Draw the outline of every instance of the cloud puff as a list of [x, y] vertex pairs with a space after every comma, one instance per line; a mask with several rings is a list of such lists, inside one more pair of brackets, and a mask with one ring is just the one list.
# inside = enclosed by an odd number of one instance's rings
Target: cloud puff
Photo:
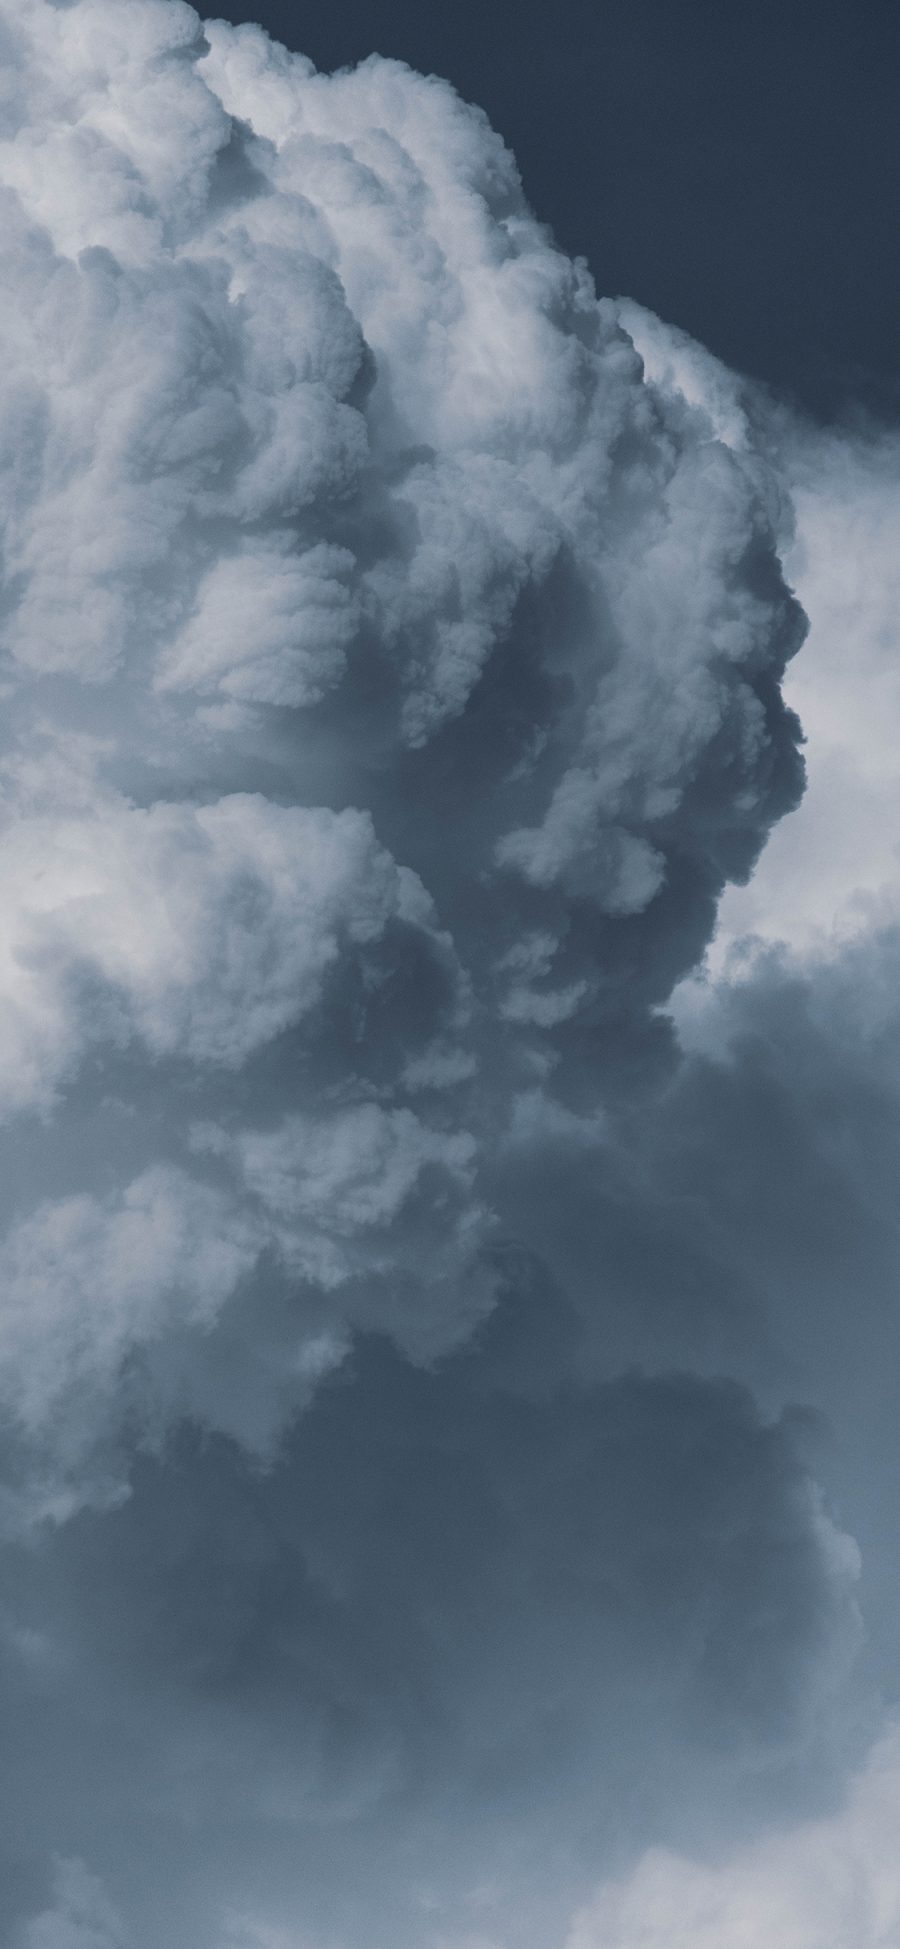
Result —
[[[271, 1130], [241, 1132], [230, 1147], [239, 1178], [267, 1213], [286, 1261], [294, 1273], [330, 1291], [355, 1278], [375, 1285], [388, 1273], [394, 1285], [404, 1280], [417, 1284], [416, 1269], [432, 1254], [428, 1278], [439, 1276], [434, 1254], [443, 1230], [449, 1273], [457, 1272], [462, 1256], [453, 1221], [456, 1214], [459, 1230], [480, 1237], [482, 1215], [463, 1194], [471, 1187], [476, 1146], [471, 1133], [430, 1129], [409, 1109], [386, 1110], [373, 1102], [326, 1116], [292, 1115]], [[200, 1131], [197, 1141], [220, 1152], [227, 1142], [215, 1131]]]
[[427, 929], [430, 909], [422, 888], [377, 845], [366, 814], [279, 806], [257, 795], [236, 794], [201, 806], [160, 801], [146, 808], [107, 796], [87, 816], [11, 818], [6, 827], [0, 876], [5, 917], [0, 999], [4, 1028], [1, 1085], [7, 1112], [42, 1100], [92, 1041], [137, 1039], [150, 1056], [179, 1055], [196, 1063], [238, 1068], [252, 1052], [303, 1019], [319, 1000], [330, 966], [381, 936], [390, 919], [400, 915]]
[[32, 1473], [45, 1456], [46, 1480], [30, 1483], [30, 1503], [38, 1514], [66, 1514], [68, 1503], [65, 1486], [69, 1476], [79, 1477], [103, 1440], [104, 1419], [142, 1348], [162, 1340], [177, 1328], [210, 1329], [223, 1303], [260, 1253], [262, 1238], [222, 1198], [178, 1172], [160, 1167], [129, 1184], [120, 1199], [104, 1203], [84, 1195], [39, 1207], [8, 1234], [2, 1246], [3, 1317], [0, 1338], [0, 1391], [8, 1436], [18, 1429], [29, 1445]]
[[900, 510], [900, 454], [894, 437], [875, 428], [823, 432], [780, 417], [773, 428], [796, 509], [797, 535], [785, 563], [811, 621], [809, 652], [790, 671], [786, 688], [790, 703], [800, 713], [810, 745], [809, 783], [802, 806], [775, 834], [751, 886], [725, 895], [713, 957], [717, 971], [724, 967], [730, 947], [752, 933], [768, 943], [782, 941], [804, 957], [831, 951], [897, 909], [898, 879], [895, 731], [898, 709], [894, 619], [900, 594], [893, 539]]

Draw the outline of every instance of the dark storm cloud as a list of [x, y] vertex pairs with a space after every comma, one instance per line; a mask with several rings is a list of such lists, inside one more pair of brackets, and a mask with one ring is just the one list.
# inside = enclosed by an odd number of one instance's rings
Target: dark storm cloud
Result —
[[[655, 1121], [641, 1123], [626, 1176], [644, 1186], [645, 1212], [671, 1268], [684, 1261], [683, 1234], [706, 1241], [706, 1292], [744, 1296], [744, 1313], [776, 1356], [763, 1386], [771, 1406], [793, 1392], [822, 1406], [830, 1429], [816, 1466], [861, 1550], [860, 1604], [865, 1624], [864, 1682], [868, 1700], [853, 1735], [876, 1734], [872, 1750], [847, 1790], [812, 1820], [773, 1823], [764, 1839], [724, 1850], [706, 1834], [677, 1851], [657, 1846], [583, 1908], [566, 1949], [712, 1947], [739, 1932], [750, 1946], [789, 1940], [801, 1949], [886, 1943], [896, 1934], [900, 1903], [894, 1844], [900, 1789], [897, 1755], [897, 1478], [900, 1465], [896, 1408], [898, 1337], [896, 1296], [900, 1261], [896, 1190], [900, 1157], [896, 887], [858, 913], [852, 938], [825, 935], [802, 953], [745, 943], [743, 965], [710, 989], [690, 1021], [691, 1053], [656, 1106]], [[639, 1260], [630, 1258], [630, 1298], [640, 1297]], [[717, 1331], [734, 1334], [726, 1307]], [[731, 1363], [747, 1368], [733, 1337]]]
[[883, 1485], [894, 1480], [897, 1466], [894, 1389], [897, 1352], [896, 1288], [900, 1261], [896, 1201], [900, 1148], [898, 1105], [897, 928], [889, 922], [817, 961], [764, 955], [750, 978], [722, 991], [707, 1025], [715, 1053], [694, 1055], [682, 1072], [653, 1147], [651, 1169], [677, 1203], [686, 1200], [704, 1213], [724, 1284], [749, 1283], [756, 1315], [783, 1353], [785, 1386], [823, 1404], [836, 1434], [827, 1468], [839, 1491], [843, 1515], [860, 1542], [871, 1579], [870, 1631], [888, 1691], [896, 1689], [894, 1595], [888, 1566], [896, 1559], [895, 1499]]
[[[772, 1793], [806, 1753], [815, 1721], [855, 1646], [854, 1553], [826, 1521], [801, 1458], [803, 1420], [766, 1423], [737, 1384], [635, 1374], [591, 1387], [553, 1376], [540, 1337], [558, 1347], [565, 1311], [519, 1266], [508, 1298], [478, 1344], [427, 1374], [381, 1343], [361, 1344], [349, 1370], [320, 1391], [273, 1470], [252, 1473], [234, 1445], [185, 1438], [166, 1463], [138, 1467], [130, 1500], [115, 1514], [80, 1516], [39, 1551], [10, 1555], [7, 1610], [8, 1684], [43, 1735], [30, 1758], [10, 1741], [20, 1807], [6, 1845], [26, 1858], [48, 1828], [65, 1855], [86, 1855], [127, 1913], [135, 1869], [110, 1834], [109, 1786], [131, 1770], [126, 1806], [155, 1858], [148, 1897], [161, 1873], [209, 1911], [196, 1943], [216, 1943], [222, 1915], [257, 1893], [272, 1862], [265, 1914], [324, 1940], [417, 1941], [459, 1905], [459, 1883], [498, 1880], [492, 1921], [530, 1938], [529, 1912], [560, 1903], [650, 1824], [689, 1835], [713, 1784], [725, 1832], [764, 1771]], [[47, 1792], [45, 1738], [65, 1756], [80, 1737], [104, 1758], [86, 1763], [78, 1806], [64, 1783]], [[403, 1873], [412, 1836], [440, 1912], [430, 1925]], [[239, 1858], [223, 1858], [222, 1835], [241, 1821]], [[149, 1914], [139, 1939], [165, 1939]]]

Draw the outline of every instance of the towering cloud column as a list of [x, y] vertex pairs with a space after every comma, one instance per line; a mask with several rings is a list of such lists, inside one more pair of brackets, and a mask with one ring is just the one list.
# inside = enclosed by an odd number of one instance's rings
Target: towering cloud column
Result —
[[[523, 1098], [592, 1115], [602, 1098], [609, 1024], [626, 1043], [701, 948], [725, 877], [746, 873], [770, 823], [798, 791], [795, 731], [777, 687], [802, 625], [777, 568], [778, 493], [749, 445], [728, 445], [675, 385], [649, 383], [627, 332], [527, 211], [512, 159], [482, 118], [442, 84], [380, 59], [328, 80], [251, 28], [207, 27], [176, 0], [29, 0], [2, 10], [8, 90], [0, 158], [7, 293], [2, 314], [4, 693], [0, 1104], [14, 1154], [26, 1128], [34, 1167], [9, 1189], [0, 1378], [14, 1434], [35, 1452], [39, 1508], [115, 1481], [117, 1424], [194, 1411], [263, 1445], [358, 1324], [385, 1327], [420, 1355], [455, 1342], [492, 1303], [496, 1190], [482, 1160], [506, 1143]], [[280, 1374], [246, 1425], [200, 1370], [251, 1282], [254, 1358]]]
[[1, 125], [0, 508], [3, 523], [0, 778], [0, 1692], [9, 1830], [0, 1832], [0, 1935], [16, 1947], [445, 1949], [482, 1888], [488, 1937], [506, 1900], [510, 1946], [546, 1944], [560, 1882], [570, 1915], [621, 1830], [626, 1848], [664, 1809], [735, 1808], [742, 1780], [801, 1774], [821, 1707], [858, 1643], [855, 1548], [837, 1533], [809, 1476], [802, 1416], [763, 1411], [729, 1370], [756, 1378], [766, 1330], [715, 1283], [726, 1258], [670, 1164], [676, 1049], [663, 1004], [704, 952], [725, 882], [746, 878], [773, 822], [800, 797], [798, 730], [779, 685], [805, 624], [779, 566], [791, 512], [730, 387], [652, 319], [604, 300], [532, 217], [503, 143], [446, 85], [379, 58], [328, 79], [254, 29], [202, 23], [180, 0], [0, 0], [5, 92]]

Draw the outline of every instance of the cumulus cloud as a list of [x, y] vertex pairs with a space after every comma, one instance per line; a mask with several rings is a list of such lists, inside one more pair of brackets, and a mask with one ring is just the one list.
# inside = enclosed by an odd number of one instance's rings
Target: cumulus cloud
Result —
[[[49, 1116], [60, 1131], [86, 1097], [136, 1106], [164, 1069], [170, 1086], [165, 1144], [131, 1179], [100, 1155], [11, 1214], [7, 1262], [55, 1264], [55, 1239], [116, 1226], [143, 1183], [177, 1185], [181, 1201], [227, 1200], [214, 1224], [247, 1272], [255, 1250], [278, 1254], [286, 1276], [329, 1297], [334, 1347], [361, 1318], [428, 1352], [459, 1337], [490, 1302], [491, 1156], [525, 1087], [600, 1100], [603, 1023], [630, 1022], [632, 1039], [703, 945], [723, 883], [744, 872], [799, 786], [795, 728], [777, 684], [803, 628], [778, 566], [780, 499], [751, 440], [739, 445], [665, 373], [651, 379], [618, 316], [529, 214], [512, 159], [484, 120], [442, 84], [380, 59], [329, 80], [254, 29], [201, 23], [177, 0], [31, 0], [3, 13], [12, 86], [0, 143], [9, 306], [4, 308], [3, 629], [2, 1106], [7, 1119]], [[149, 1330], [141, 1302], [121, 1303], [109, 1338], [104, 1279], [78, 1299], [96, 1254], [77, 1247], [47, 1290], [82, 1320], [71, 1386], [120, 1391]], [[154, 1285], [152, 1338], [185, 1316], [173, 1265]], [[7, 1375], [18, 1372], [19, 1272], [10, 1282]], [[202, 1327], [214, 1340], [232, 1285], [218, 1273]], [[63, 1330], [44, 1408], [63, 1386]]]
[[799, 728], [780, 686], [805, 624], [781, 565], [794, 540], [778, 451], [751, 400], [702, 351], [629, 304], [604, 301], [531, 214], [503, 142], [447, 85], [380, 58], [327, 78], [253, 28], [201, 22], [180, 0], [0, 0], [8, 85], [0, 124], [2, 633], [0, 767], [0, 1454], [6, 1593], [0, 1619], [0, 1686], [11, 1724], [0, 1924], [26, 1949], [360, 1941], [547, 1940], [602, 1868], [662, 1833], [684, 1854], [714, 1804], [723, 1848], [773, 1800], [792, 1806], [843, 1762], [859, 1628], [860, 1554], [813, 1479], [796, 1306], [779, 1341], [766, 1247], [747, 1265], [747, 1217], [761, 1231], [760, 1165], [732, 1183], [748, 1098], [740, 1058], [682, 1060], [662, 1008], [707, 946], [725, 885], [746, 879], [772, 826], [800, 797]]

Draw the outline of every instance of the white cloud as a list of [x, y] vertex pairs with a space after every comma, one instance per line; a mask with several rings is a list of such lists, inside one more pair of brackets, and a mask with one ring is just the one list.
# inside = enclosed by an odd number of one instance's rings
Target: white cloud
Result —
[[44, 1100], [91, 1040], [139, 1038], [150, 1056], [181, 1055], [196, 1062], [238, 1067], [255, 1049], [304, 1017], [318, 1000], [326, 974], [341, 955], [378, 938], [390, 917], [428, 904], [376, 841], [366, 814], [278, 806], [257, 795], [233, 795], [205, 806], [160, 802], [146, 809], [106, 796], [87, 817], [43, 816], [9, 821], [0, 862], [0, 1047], [0, 1101], [5, 1111]]
[[358, 628], [358, 610], [346, 581], [354, 564], [350, 552], [320, 544], [298, 556], [287, 537], [270, 539], [266, 546], [244, 546], [236, 555], [214, 562], [200, 587], [195, 614], [161, 658], [157, 682], [159, 689], [217, 692], [243, 701], [300, 707], [317, 701], [343, 671], [345, 650]]
[[895, 542], [900, 512], [900, 447], [894, 435], [872, 424], [824, 430], [802, 421], [740, 381], [701, 346], [628, 300], [617, 307], [655, 381], [676, 390], [707, 419], [730, 449], [753, 454], [753, 418], [761, 425], [777, 464], [784, 504], [784, 565], [810, 624], [802, 653], [787, 669], [783, 688], [786, 701], [800, 718], [807, 747], [807, 787], [798, 807], [775, 828], [749, 883], [725, 888], [707, 966], [715, 977], [723, 972], [734, 947], [751, 935], [766, 945], [782, 945], [801, 957], [831, 954], [882, 919], [900, 897], [900, 804], [896, 760], [900, 689], [896, 618], [900, 599], [900, 573]]
[[25, 1442], [30, 1474], [22, 1499], [14, 1492], [7, 1514], [62, 1517], [79, 1504], [86, 1484], [101, 1501], [121, 1491], [121, 1463], [115, 1452], [124, 1393], [146, 1431], [147, 1411], [134, 1370], [135, 1357], [170, 1336], [208, 1332], [241, 1277], [251, 1269], [265, 1241], [258, 1227], [211, 1188], [172, 1168], [155, 1168], [103, 1202], [87, 1194], [45, 1204], [14, 1226], [0, 1246], [0, 1389], [6, 1431]]
[[[97, 0], [65, 13], [34, 0], [18, 29], [31, 123], [0, 155], [19, 206], [8, 218], [14, 275], [28, 281], [37, 330], [14, 331], [6, 371], [21, 414], [32, 401], [28, 439], [52, 464], [9, 499], [9, 566], [20, 588], [7, 642], [21, 666], [107, 680], [125, 659], [155, 658], [158, 682], [265, 702], [308, 703], [336, 680], [360, 619], [376, 632], [400, 676], [402, 733], [415, 744], [461, 711], [521, 601], [566, 553], [583, 581], [584, 623], [551, 653], [569, 666], [586, 708], [535, 826], [512, 827], [502, 857], [545, 885], [573, 873], [615, 911], [645, 906], [661, 884], [661, 867], [641, 826], [677, 809], [712, 740], [731, 742], [756, 801], [760, 732], [753, 693], [729, 669], [769, 656], [774, 615], [737, 567], [760, 518], [758, 468], [720, 446], [667, 380], [649, 398], [628, 343], [580, 270], [553, 249], [524, 206], [512, 160], [484, 123], [444, 86], [382, 61], [325, 81], [253, 30], [209, 24], [210, 53], [186, 62], [191, 16], [135, 0], [116, 16]], [[228, 178], [224, 109], [242, 122]], [[367, 404], [357, 398], [367, 346], [375, 384]], [[78, 125], [59, 116], [66, 67]], [[111, 142], [128, 188], [112, 196]], [[636, 444], [634, 464], [615, 459], [625, 429]], [[98, 178], [84, 143], [104, 144]], [[295, 554], [284, 523], [302, 520]]]
[[802, 955], [825, 952], [868, 927], [900, 898], [900, 795], [896, 759], [900, 706], [900, 660], [897, 655], [897, 617], [900, 595], [896, 537], [900, 511], [900, 452], [891, 438], [819, 435], [787, 430], [784, 456], [796, 509], [796, 538], [785, 563], [810, 620], [810, 636], [786, 683], [786, 698], [799, 715], [808, 741], [808, 787], [800, 808], [774, 833], [749, 887], [729, 890], [723, 901], [713, 965], [722, 966], [732, 942], [750, 932], [769, 942], [782, 941]]

